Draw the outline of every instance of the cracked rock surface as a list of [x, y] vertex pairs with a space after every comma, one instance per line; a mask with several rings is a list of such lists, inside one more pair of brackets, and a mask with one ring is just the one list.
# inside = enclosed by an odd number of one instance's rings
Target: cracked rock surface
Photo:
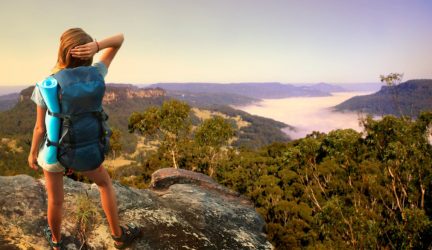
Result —
[[[121, 224], [133, 223], [142, 228], [143, 236], [129, 249], [274, 249], [267, 240], [263, 230], [265, 223], [261, 216], [256, 212], [251, 202], [244, 197], [218, 184], [206, 175], [186, 170], [167, 168], [156, 171], [152, 177], [152, 189], [133, 189], [114, 182], [114, 187], [116, 191]], [[42, 231], [46, 223], [46, 210], [47, 202], [43, 178], [40, 180], [24, 175], [9, 177], [0, 176], [0, 249], [48, 249], [48, 245], [43, 236]], [[100, 204], [99, 191], [96, 185], [77, 182], [65, 177], [64, 182], [65, 197], [62, 230], [63, 241], [67, 249], [114, 249], [105, 217]], [[78, 219], [82, 213], [79, 201], [83, 196], [95, 213], [89, 227], [83, 231]]]

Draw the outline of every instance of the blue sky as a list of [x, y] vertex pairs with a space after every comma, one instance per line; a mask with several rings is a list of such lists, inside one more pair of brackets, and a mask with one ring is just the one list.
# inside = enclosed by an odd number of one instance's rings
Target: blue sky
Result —
[[394, 72], [404, 73], [404, 80], [419, 78], [432, 78], [432, 1], [420, 0], [356, 0], [313, 0], [294, 1], [222, 0], [212, 1], [208, 0], [100, 1], [23, 1], [0, 1], [0, 26], [2, 33], [0, 40], [0, 85], [32, 84], [48, 75], [55, 62], [61, 33], [70, 27], [81, 27], [98, 40], [121, 31], [125, 34], [125, 41], [107, 76], [107, 82], [142, 83], [169, 82], [257, 82], [276, 81], [286, 83], [311, 83], [318, 82], [343, 83], [379, 81], [379, 75]]

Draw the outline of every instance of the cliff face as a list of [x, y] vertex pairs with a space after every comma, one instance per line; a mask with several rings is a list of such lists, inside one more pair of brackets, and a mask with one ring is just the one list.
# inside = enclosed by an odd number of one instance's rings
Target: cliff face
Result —
[[[219, 185], [209, 177], [201, 174], [185, 170], [169, 169], [158, 170], [153, 174], [152, 189], [141, 190], [125, 187], [115, 182], [114, 186], [117, 194], [121, 224], [132, 222], [140, 226], [143, 232], [142, 238], [134, 245], [132, 249], [274, 249], [263, 234], [264, 221], [256, 212], [249, 200]], [[46, 223], [46, 196], [44, 188], [44, 180], [37, 180], [25, 175], [10, 177], [0, 177], [0, 208], [0, 249], [48, 249], [42, 234], [42, 229]], [[113, 249], [113, 243], [100, 204], [97, 186], [74, 181], [68, 178], [64, 178], [65, 199], [64, 208], [64, 219], [62, 229], [63, 239], [68, 249], [79, 249], [83, 245], [90, 249]], [[83, 231], [81, 211], [84, 206], [89, 211], [94, 211], [94, 218], [88, 219], [93, 222]], [[83, 200], [88, 200], [87, 205], [83, 206]]]
[[[110, 104], [115, 102], [122, 101], [129, 99], [140, 98], [146, 98], [161, 97], [166, 95], [165, 89], [157, 88], [139, 88], [130, 84], [106, 84], [106, 89], [105, 94], [103, 100], [103, 104]], [[22, 90], [19, 95], [19, 101], [29, 100], [33, 91], [34, 87], [33, 85]]]
[[107, 86], [103, 101], [103, 104], [109, 104], [129, 99], [140, 98], [145, 98], [162, 97], [166, 95], [165, 90], [158, 88], [137, 88], [136, 86], [125, 84], [125, 86], [118, 86], [121, 84], [112, 85], [107, 83]]

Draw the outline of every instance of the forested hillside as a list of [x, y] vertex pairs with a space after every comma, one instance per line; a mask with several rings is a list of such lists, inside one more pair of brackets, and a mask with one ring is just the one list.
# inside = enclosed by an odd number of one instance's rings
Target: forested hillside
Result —
[[[127, 121], [132, 112], [137, 111], [142, 111], [151, 106], [160, 106], [164, 101], [173, 98], [166, 95], [165, 90], [158, 88], [139, 88], [130, 84], [108, 84], [104, 98], [103, 106], [109, 117], [109, 125], [120, 133], [119, 140], [123, 146], [122, 151], [126, 153], [130, 153], [134, 152], [137, 145], [137, 141], [136, 136], [128, 133]], [[238, 117], [246, 122], [247, 126], [240, 128], [236, 145], [240, 146], [256, 148], [277, 141], [288, 141], [289, 137], [280, 129], [284, 128], [291, 128], [289, 125], [266, 118], [252, 115], [226, 106], [204, 105], [193, 105], [208, 110], [223, 113], [233, 118]], [[36, 106], [30, 99], [34, 87], [32, 86], [22, 90], [19, 95], [19, 101], [10, 109], [0, 112], [0, 136], [9, 137], [13, 137], [17, 135], [24, 136], [30, 140], [36, 117]], [[195, 118], [193, 122], [198, 121]]]
[[410, 80], [398, 85], [390, 86], [383, 86], [379, 92], [370, 95], [354, 97], [336, 106], [335, 109], [339, 111], [347, 110], [352, 111], [358, 111], [378, 115], [392, 114], [399, 116], [404, 115], [413, 117], [419, 115], [421, 111], [432, 111], [432, 80], [425, 79], [423, 80]]
[[431, 126], [432, 112], [421, 116], [415, 121], [387, 116], [381, 121], [375, 121], [369, 118], [364, 121], [365, 133], [361, 134], [352, 130], [338, 130], [325, 134], [316, 133], [288, 144], [276, 144], [265, 147], [257, 152], [243, 152], [227, 161], [226, 165], [221, 165], [219, 178], [221, 182], [246, 194], [253, 199], [258, 209], [268, 222], [267, 229], [273, 243], [281, 249], [313, 247], [333, 249], [425, 249], [430, 247], [432, 242], [432, 207], [430, 203], [432, 196], [432, 145], [426, 141], [427, 125]]
[[[327, 134], [316, 132], [294, 142], [269, 144], [256, 150], [232, 148], [217, 151], [217, 162], [212, 162], [208, 151], [193, 140], [181, 146], [176, 155], [181, 167], [205, 173], [213, 176], [221, 183], [251, 198], [257, 209], [267, 222], [266, 231], [270, 239], [277, 249], [423, 249], [430, 248], [432, 241], [432, 183], [432, 142], [428, 142], [427, 135], [432, 136], [432, 112], [419, 116], [417, 120], [387, 116], [378, 122], [369, 117], [363, 120], [364, 134], [350, 129], [333, 131]], [[172, 166], [168, 147], [163, 145], [156, 151], [143, 158], [139, 165], [116, 170], [112, 174], [122, 179], [125, 183], [142, 187], [143, 183], [148, 182], [152, 172], [162, 166]], [[132, 174], [133, 178], [120, 176], [125, 173]], [[140, 125], [139, 120], [146, 115], [131, 123]], [[151, 128], [143, 127], [144, 131]]]
[[[33, 171], [27, 166], [27, 159], [30, 148], [32, 135], [36, 117], [36, 105], [29, 99], [34, 87], [29, 87], [22, 90], [19, 95], [19, 101], [11, 108], [0, 113], [0, 175], [30, 174], [34, 176], [40, 174]], [[138, 145], [138, 137], [128, 132], [128, 120], [133, 111], [141, 111], [153, 106], [157, 107], [162, 105], [163, 101], [169, 99], [161, 89], [139, 89], [131, 85], [110, 85], [107, 86], [104, 102], [104, 108], [109, 115], [109, 124], [114, 132], [111, 142], [113, 143], [113, 149], [110, 157], [117, 156], [124, 156], [133, 161], [137, 160], [127, 155], [140, 152]], [[257, 148], [275, 141], [287, 141], [290, 139], [280, 130], [288, 125], [266, 118], [250, 115], [244, 112], [225, 106], [220, 107], [210, 110], [210, 112], [219, 113], [227, 117], [231, 123], [237, 125], [237, 121], [241, 121], [243, 124], [236, 133], [236, 138], [233, 142], [233, 144], [240, 147]], [[200, 119], [193, 111], [190, 115], [192, 124], [196, 126], [200, 123]], [[140, 159], [141, 155], [136, 156]]]

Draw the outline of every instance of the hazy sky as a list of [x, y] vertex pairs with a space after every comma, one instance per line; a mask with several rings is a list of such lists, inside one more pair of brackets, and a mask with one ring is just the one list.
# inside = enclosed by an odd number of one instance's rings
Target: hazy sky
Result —
[[1, 0], [0, 5], [0, 85], [17, 84], [32, 84], [48, 75], [55, 62], [61, 33], [70, 27], [80, 27], [99, 40], [106, 36], [121, 32], [125, 33], [125, 42], [107, 76], [107, 82], [151, 83], [158, 82], [245, 82], [276, 81], [290, 83], [333, 82], [377, 82], [380, 74], [395, 72], [405, 73], [405, 80], [415, 78], [432, 78], [432, 0], [284, 0], [179, 0], [93, 1]]

